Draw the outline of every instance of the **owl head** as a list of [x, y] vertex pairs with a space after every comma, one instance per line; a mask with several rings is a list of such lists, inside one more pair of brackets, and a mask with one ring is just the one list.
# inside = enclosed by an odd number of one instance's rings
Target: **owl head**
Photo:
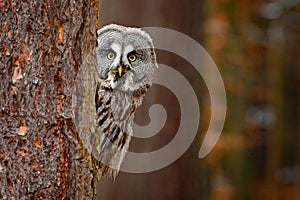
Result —
[[96, 49], [97, 63], [97, 68], [101, 86], [111, 90], [119, 90], [125, 92], [132, 92], [146, 85], [150, 86], [152, 79], [154, 70], [157, 66], [155, 54], [151, 37], [144, 31], [138, 28], [131, 28], [113, 24], [105, 26], [97, 31], [97, 45]]

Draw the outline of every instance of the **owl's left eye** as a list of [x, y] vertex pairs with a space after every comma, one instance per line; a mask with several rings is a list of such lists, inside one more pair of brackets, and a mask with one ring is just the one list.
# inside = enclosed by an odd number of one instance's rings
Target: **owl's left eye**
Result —
[[128, 58], [130, 62], [134, 62], [136, 59], [136, 55], [133, 53], [131, 53], [128, 57]]
[[115, 58], [115, 54], [113, 52], [109, 52], [107, 55], [107, 57], [110, 61], [111, 60]]

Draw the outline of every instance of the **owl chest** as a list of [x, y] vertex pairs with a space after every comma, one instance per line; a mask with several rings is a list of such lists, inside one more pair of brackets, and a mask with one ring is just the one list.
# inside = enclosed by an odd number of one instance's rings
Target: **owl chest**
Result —
[[132, 135], [132, 125], [136, 106], [134, 105], [130, 95], [119, 92], [112, 92], [108, 93], [105, 91], [98, 90], [98, 96], [96, 100], [97, 120], [97, 124], [102, 132], [105, 133], [122, 132], [127, 134]]

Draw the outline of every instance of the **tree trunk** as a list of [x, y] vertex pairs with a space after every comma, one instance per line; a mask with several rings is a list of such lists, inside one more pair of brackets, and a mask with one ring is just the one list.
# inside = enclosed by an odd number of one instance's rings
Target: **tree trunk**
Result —
[[72, 96], [74, 89], [76, 77], [82, 63], [89, 51], [96, 43], [96, 26], [99, 22], [99, 0], [83, 0], [77, 1], [59, 0], [55, 1], [39, 0], [7, 1], [0, 1], [0, 135], [0, 199], [90, 199], [95, 198], [94, 189], [93, 173], [90, 154], [86, 151], [76, 131], [72, 103]]
[[[138, 174], [121, 172], [118, 176], [114, 184], [103, 181], [99, 184], [99, 188], [102, 192], [103, 197], [110, 200], [121, 199], [125, 200], [130, 199], [157, 200], [198, 199], [205, 199], [206, 195], [205, 180], [204, 176], [205, 172], [202, 161], [197, 157], [200, 147], [200, 132], [190, 148], [177, 160], [165, 168], [149, 173]], [[149, 27], [153, 26], [172, 29], [188, 35], [200, 42], [202, 41], [203, 0], [159, 0], [154, 1], [144, 0], [128, 0], [124, 1], [114, 0], [103, 0], [103, 7], [102, 23], [106, 24], [113, 22], [123, 24], [128, 26]], [[169, 143], [176, 136], [180, 121], [180, 106], [174, 93], [167, 88], [158, 84], [153, 84], [147, 93], [141, 107], [136, 110], [135, 121], [139, 125], [144, 126], [151, 122], [147, 114], [151, 106], [155, 104], [161, 104], [167, 112], [167, 120], [162, 130], [154, 136], [150, 138], [133, 138], [130, 145], [130, 151], [135, 152], [150, 152], [160, 149]], [[191, 64], [187, 62], [181, 57], [170, 52], [156, 49], [156, 53], [159, 64], [165, 64], [175, 69], [187, 78], [198, 96], [199, 102], [204, 99], [200, 82], [201, 77]]]

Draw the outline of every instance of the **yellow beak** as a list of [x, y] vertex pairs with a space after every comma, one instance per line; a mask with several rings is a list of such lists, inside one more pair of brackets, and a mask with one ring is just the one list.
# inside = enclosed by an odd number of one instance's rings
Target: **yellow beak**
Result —
[[120, 66], [116, 69], [118, 69], [119, 76], [121, 77], [123, 71], [123, 67], [121, 66]]

